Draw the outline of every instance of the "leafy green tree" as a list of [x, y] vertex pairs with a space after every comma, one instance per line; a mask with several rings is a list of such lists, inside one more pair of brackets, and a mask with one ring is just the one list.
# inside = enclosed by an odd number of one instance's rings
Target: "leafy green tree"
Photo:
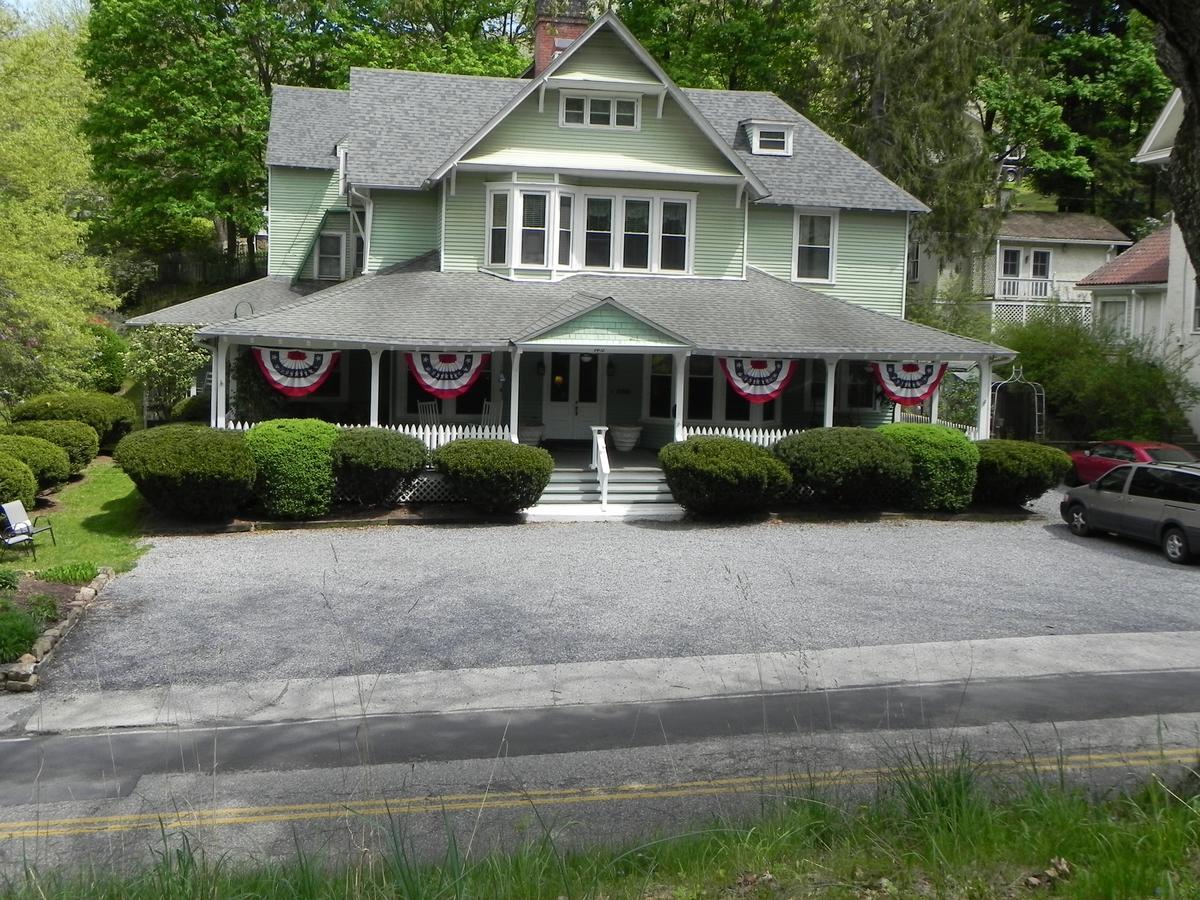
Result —
[[0, 301], [0, 403], [11, 403], [35, 392], [87, 383], [87, 363], [97, 344], [87, 327], [90, 317], [100, 310], [115, 306], [116, 300], [107, 290], [104, 266], [86, 250], [87, 226], [79, 217], [79, 200], [90, 193], [88, 147], [77, 131], [89, 90], [76, 57], [77, 35], [65, 24], [51, 23], [35, 27], [25, 26], [0, 8], [0, 147]]
[[144, 384], [147, 405], [159, 414], [159, 418], [167, 419], [173, 405], [187, 396], [199, 371], [210, 363], [210, 353], [194, 342], [194, 329], [188, 326], [154, 325], [130, 330], [127, 370], [129, 375]]

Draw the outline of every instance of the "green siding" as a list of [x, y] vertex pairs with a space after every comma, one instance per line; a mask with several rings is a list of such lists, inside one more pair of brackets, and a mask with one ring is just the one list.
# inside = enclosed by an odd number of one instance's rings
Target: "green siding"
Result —
[[452, 195], [447, 187], [445, 195], [445, 235], [442, 253], [442, 266], [447, 271], [477, 271], [483, 264], [484, 258], [486, 211], [486, 192], [484, 176], [459, 174], [456, 181], [456, 191]]
[[609, 80], [660, 83], [655, 77], [633, 54], [617, 35], [608, 29], [596, 33], [582, 46], [554, 73], [555, 77], [569, 77]]
[[270, 167], [268, 258], [269, 274], [299, 278], [328, 209], [346, 206], [338, 194], [337, 173], [332, 171], [281, 167]]
[[706, 186], [698, 191], [696, 211], [696, 241], [693, 265], [694, 274], [706, 277], [744, 277], [746, 222], [746, 205], [735, 206], [736, 190], [731, 187]]
[[[907, 224], [905, 214], [843, 211], [839, 215], [836, 252], [836, 281], [832, 284], [803, 282], [804, 286], [869, 308], [899, 316], [903, 314]], [[749, 231], [750, 237], [749, 258], [750, 264], [777, 277], [789, 279], [791, 274], [794, 209], [756, 205], [750, 210]]]
[[615, 344], [668, 344], [683, 346], [676, 340], [638, 319], [606, 303], [554, 328], [529, 343], [554, 344], [565, 343], [600, 346]]
[[371, 195], [372, 211], [369, 269], [374, 270], [406, 261], [437, 248], [438, 240], [438, 199], [435, 192], [374, 191]]

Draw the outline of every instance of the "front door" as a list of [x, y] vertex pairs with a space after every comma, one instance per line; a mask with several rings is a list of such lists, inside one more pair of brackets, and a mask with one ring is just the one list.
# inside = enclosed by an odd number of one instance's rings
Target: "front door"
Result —
[[549, 439], [570, 440], [590, 440], [590, 426], [602, 424], [605, 371], [600, 354], [546, 353], [546, 373], [543, 388], [545, 437]]

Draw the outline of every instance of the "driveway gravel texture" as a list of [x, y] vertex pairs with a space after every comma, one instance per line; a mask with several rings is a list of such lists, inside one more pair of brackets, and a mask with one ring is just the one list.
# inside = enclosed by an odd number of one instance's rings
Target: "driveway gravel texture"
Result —
[[1200, 629], [1200, 568], [1170, 565], [1154, 547], [1112, 538], [1073, 538], [1058, 518], [1056, 492], [1035, 503], [1037, 515], [1025, 521], [943, 521], [895, 518], [856, 522], [773, 521], [741, 524], [635, 523], [380, 527], [158, 538], [133, 572], [117, 578], [81, 627], [74, 630], [47, 673], [49, 689], [135, 688], [153, 685], [769, 651], [1034, 635]]

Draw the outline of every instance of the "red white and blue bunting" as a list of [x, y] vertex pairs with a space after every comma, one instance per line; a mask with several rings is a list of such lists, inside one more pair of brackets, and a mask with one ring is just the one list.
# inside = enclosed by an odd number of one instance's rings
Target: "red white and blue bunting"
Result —
[[294, 397], [304, 396], [318, 390], [332, 373], [337, 365], [340, 355], [339, 351], [266, 348], [253, 346], [252, 353], [264, 377], [271, 386], [283, 394]]
[[915, 406], [931, 396], [938, 389], [947, 369], [947, 363], [915, 361], [900, 361], [896, 362], [871, 362], [871, 367], [883, 392], [888, 399], [902, 406]]
[[727, 357], [718, 357], [719, 363], [729, 384], [738, 395], [755, 404], [763, 404], [775, 399], [784, 391], [796, 371], [796, 361], [792, 359], [774, 359]]
[[426, 392], [441, 399], [448, 399], [464, 394], [474, 385], [486, 366], [489, 357], [488, 353], [455, 353], [416, 352], [408, 354], [409, 367], [415, 379]]

